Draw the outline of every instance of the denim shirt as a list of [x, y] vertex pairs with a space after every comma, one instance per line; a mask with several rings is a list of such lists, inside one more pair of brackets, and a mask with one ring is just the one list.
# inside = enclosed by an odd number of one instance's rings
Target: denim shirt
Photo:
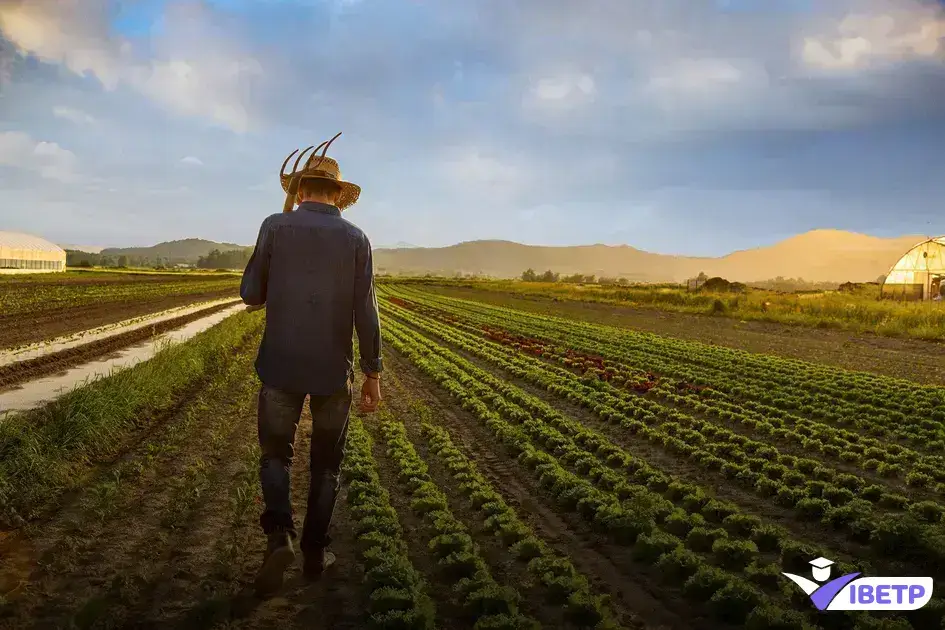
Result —
[[242, 277], [240, 295], [248, 305], [266, 305], [266, 324], [255, 365], [262, 383], [287, 392], [328, 395], [343, 387], [353, 374], [353, 329], [358, 333], [361, 370], [367, 372], [381, 372], [381, 334], [373, 278], [373, 263], [370, 241], [360, 229], [343, 218], [336, 206], [304, 201], [295, 212], [274, 214], [263, 220], [254, 251]]

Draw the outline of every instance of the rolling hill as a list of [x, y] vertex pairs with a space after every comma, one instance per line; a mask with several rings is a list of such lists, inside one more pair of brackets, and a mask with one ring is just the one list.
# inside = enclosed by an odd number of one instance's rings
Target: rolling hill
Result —
[[648, 252], [628, 246], [611, 246], [599, 245], [560, 247], [529, 246], [507, 241], [474, 241], [441, 248], [423, 248], [388, 250], [379, 249], [374, 253], [377, 272], [399, 274], [436, 274], [471, 273], [503, 278], [517, 277], [528, 267], [540, 272], [547, 269], [564, 274], [580, 273], [614, 277], [619, 276], [641, 282], [680, 282], [701, 272], [735, 281], [750, 282], [768, 280], [779, 276], [805, 279], [809, 281], [863, 282], [872, 281], [887, 271], [905, 251], [926, 237], [914, 236], [882, 238], [837, 230], [815, 230], [789, 238], [774, 245], [735, 252], [720, 258], [674, 256]]
[[[820, 282], [872, 281], [886, 272], [905, 251], [926, 237], [920, 236], [883, 238], [838, 230], [814, 230], [787, 239], [770, 246], [737, 251], [722, 257], [690, 257], [652, 253], [629, 246], [588, 245], [560, 247], [535, 246], [500, 240], [471, 241], [440, 248], [425, 248], [399, 243], [392, 248], [375, 248], [375, 267], [379, 273], [402, 274], [477, 274], [500, 278], [518, 277], [526, 269], [531, 268], [539, 272], [549, 269], [562, 274], [593, 274], [597, 276], [622, 277], [639, 282], [679, 282], [703, 272], [711, 276], [721, 276], [733, 281], [752, 282], [768, 280], [779, 276]], [[173, 263], [194, 263], [214, 249], [225, 251], [239, 249], [250, 250], [251, 246], [197, 239], [187, 239], [157, 244], [151, 247], [107, 248], [100, 253], [109, 256], [138, 256], [155, 260], [159, 257]]]

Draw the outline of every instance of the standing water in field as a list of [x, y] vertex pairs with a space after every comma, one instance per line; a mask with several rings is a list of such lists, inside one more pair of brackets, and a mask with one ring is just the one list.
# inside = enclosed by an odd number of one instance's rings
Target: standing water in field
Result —
[[124, 349], [107, 358], [90, 362], [73, 368], [61, 374], [40, 379], [23, 384], [20, 388], [0, 393], [0, 418], [9, 413], [29, 410], [52, 400], [61, 395], [98, 377], [106, 376], [114, 370], [122, 369], [151, 358], [167, 344], [184, 341], [213, 326], [244, 308], [242, 303], [201, 319], [197, 320], [148, 342]]

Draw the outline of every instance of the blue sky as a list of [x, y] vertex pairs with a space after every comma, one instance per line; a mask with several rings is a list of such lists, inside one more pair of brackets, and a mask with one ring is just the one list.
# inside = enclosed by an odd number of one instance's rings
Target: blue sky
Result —
[[379, 246], [402, 242], [435, 247], [472, 239], [503, 239], [547, 245], [622, 243], [658, 252], [712, 255], [765, 244], [814, 228], [838, 228], [882, 236], [945, 232], [945, 176], [945, 13], [941, 2], [914, 0], [481, 0], [125, 0], [0, 0], [0, 229], [37, 233], [55, 241], [91, 245], [144, 245], [188, 236], [251, 244], [262, 219], [283, 205], [277, 172], [285, 154], [344, 132], [331, 149], [347, 177], [363, 186], [361, 201], [346, 213]]

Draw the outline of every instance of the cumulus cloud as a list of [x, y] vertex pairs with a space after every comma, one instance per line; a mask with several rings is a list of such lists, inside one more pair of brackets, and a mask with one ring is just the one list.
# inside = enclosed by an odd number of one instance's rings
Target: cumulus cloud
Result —
[[12, 131], [0, 133], [0, 165], [16, 168], [36, 173], [43, 178], [68, 183], [75, 183], [79, 179], [76, 172], [77, 160], [76, 155], [54, 142], [36, 141], [28, 133]]
[[80, 110], [69, 107], [61, 106], [53, 107], [53, 114], [57, 117], [78, 124], [94, 124], [96, 121], [94, 117]]
[[164, 34], [149, 43], [155, 56], [149, 60], [142, 60], [131, 40], [114, 35], [109, 26], [110, 3], [106, 0], [4, 0], [0, 5], [0, 32], [21, 51], [34, 55], [43, 61], [60, 64], [79, 75], [96, 77], [108, 91], [125, 84], [177, 113], [206, 117], [237, 131], [245, 131], [250, 124], [247, 102], [252, 78], [263, 73], [259, 62], [242, 51], [209, 20], [206, 8], [198, 4], [173, 5], [165, 15]]

